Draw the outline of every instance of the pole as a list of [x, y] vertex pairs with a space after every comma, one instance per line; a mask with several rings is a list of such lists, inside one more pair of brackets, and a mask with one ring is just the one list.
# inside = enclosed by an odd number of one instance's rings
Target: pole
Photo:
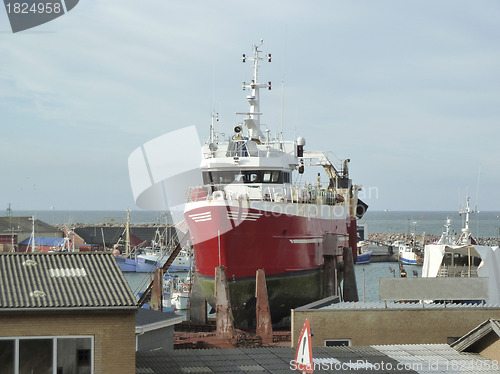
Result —
[[221, 265], [221, 254], [220, 237], [220, 230], [218, 230], [218, 247], [219, 263], [219, 268]]
[[468, 246], [468, 276], [470, 279], [471, 275], [471, 259], [470, 246]]
[[366, 297], [365, 299], [366, 292], [365, 275], [365, 268], [363, 268], [363, 302], [366, 302]]

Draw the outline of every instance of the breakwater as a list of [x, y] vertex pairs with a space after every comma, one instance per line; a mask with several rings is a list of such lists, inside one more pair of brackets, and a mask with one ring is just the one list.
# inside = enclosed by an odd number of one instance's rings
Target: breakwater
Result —
[[[368, 241], [382, 244], [383, 245], [390, 245], [395, 242], [398, 241], [408, 242], [412, 240], [412, 236], [404, 233], [368, 233]], [[479, 245], [494, 246], [499, 245], [499, 237], [481, 237], [476, 239]], [[427, 235], [423, 236], [422, 234], [418, 235], [417, 233], [416, 237], [416, 241], [418, 244], [422, 244], [422, 237], [426, 244], [430, 244], [439, 240], [440, 236], [436, 235]]]

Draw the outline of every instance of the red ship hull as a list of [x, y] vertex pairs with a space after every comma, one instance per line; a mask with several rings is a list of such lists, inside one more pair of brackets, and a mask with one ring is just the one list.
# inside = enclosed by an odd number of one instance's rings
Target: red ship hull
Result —
[[273, 275], [320, 268], [323, 262], [323, 236], [328, 233], [333, 233], [348, 236], [348, 222], [347, 218], [332, 219], [314, 218], [253, 209], [222, 205], [204, 206], [187, 211], [185, 215], [192, 236], [197, 272], [202, 275], [214, 277], [216, 266], [225, 266], [227, 279], [251, 277], [255, 277], [256, 270], [264, 268], [266, 275]]
[[[310, 204], [294, 204], [297, 212], [302, 214], [282, 214], [277, 211], [286, 211], [286, 203], [272, 205], [263, 203], [263, 207], [268, 209], [244, 208], [227, 202], [220, 204], [201, 204], [186, 210], [185, 217], [190, 230], [193, 243], [196, 268], [203, 291], [209, 303], [214, 306], [215, 300], [213, 295], [215, 268], [222, 265], [225, 269], [236, 327], [242, 328], [252, 328], [255, 317], [255, 277], [257, 269], [265, 269], [271, 314], [274, 324], [290, 314], [291, 309], [322, 298], [323, 283], [322, 278], [323, 250], [323, 236], [328, 233], [334, 233], [346, 237], [348, 233], [348, 220], [343, 210], [337, 219], [310, 216]], [[270, 206], [281, 209], [269, 210]]]

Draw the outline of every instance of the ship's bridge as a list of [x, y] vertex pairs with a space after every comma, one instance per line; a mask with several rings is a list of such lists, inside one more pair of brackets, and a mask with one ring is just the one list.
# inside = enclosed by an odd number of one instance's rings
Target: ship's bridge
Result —
[[258, 184], [262, 183], [267, 184], [271, 183], [276, 184], [291, 183], [291, 171], [275, 170], [247, 170], [239, 169], [237, 170], [223, 170], [203, 171], [202, 174], [204, 184], [229, 184], [233, 183], [248, 184]]

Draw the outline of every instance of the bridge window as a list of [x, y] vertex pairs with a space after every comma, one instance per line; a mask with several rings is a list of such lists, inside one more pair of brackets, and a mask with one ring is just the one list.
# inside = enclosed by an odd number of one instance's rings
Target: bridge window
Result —
[[261, 183], [271, 183], [275, 184], [290, 183], [290, 174], [291, 173], [277, 170], [264, 171], [260, 170], [236, 170], [232, 171], [207, 171], [202, 173], [204, 184], [221, 184], [240, 183], [244, 184]]

